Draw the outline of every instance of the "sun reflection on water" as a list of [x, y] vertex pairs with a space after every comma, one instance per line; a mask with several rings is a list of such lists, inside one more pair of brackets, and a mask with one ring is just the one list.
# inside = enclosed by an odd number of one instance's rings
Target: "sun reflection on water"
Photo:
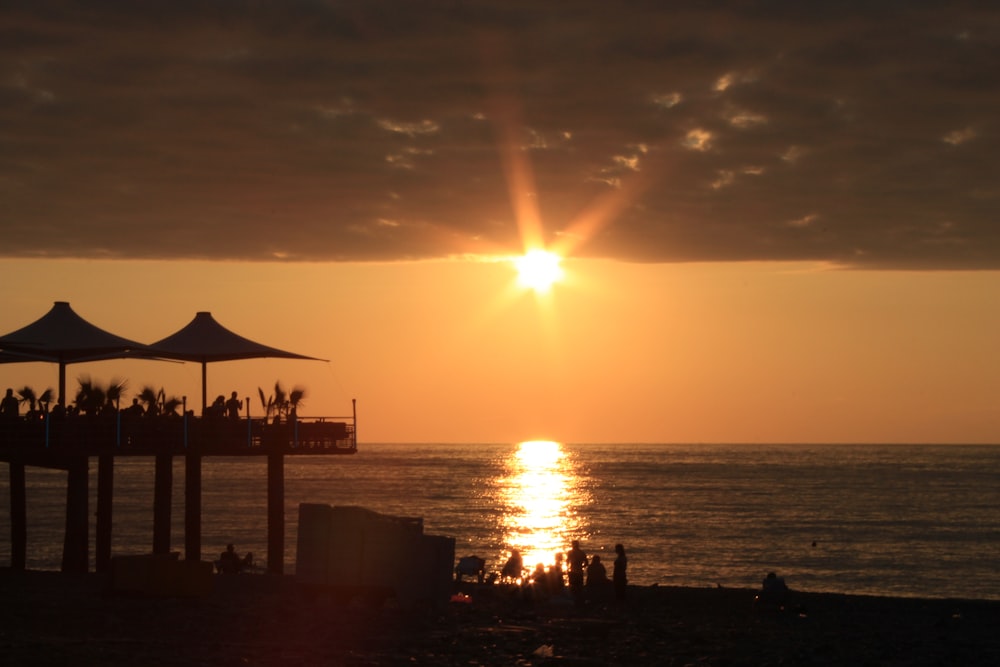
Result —
[[515, 451], [503, 460], [504, 472], [496, 481], [502, 510], [503, 542], [508, 550], [516, 549], [520, 551], [525, 568], [532, 570], [537, 563], [552, 564], [556, 553], [565, 551], [571, 539], [576, 539], [586, 530], [578, 509], [587, 502], [587, 495], [572, 459], [560, 443], [551, 441], [529, 441], [520, 443]]

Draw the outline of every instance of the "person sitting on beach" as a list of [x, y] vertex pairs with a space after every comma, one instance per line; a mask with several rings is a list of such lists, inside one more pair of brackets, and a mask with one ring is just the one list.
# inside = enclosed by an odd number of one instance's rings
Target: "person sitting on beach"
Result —
[[245, 557], [241, 558], [235, 552], [234, 546], [231, 542], [220, 556], [216, 564], [218, 571], [224, 574], [237, 574], [252, 566], [253, 557], [252, 552], [248, 552]]
[[526, 588], [526, 593], [530, 599], [539, 600], [543, 600], [548, 598], [551, 592], [551, 584], [550, 579], [551, 573], [546, 571], [544, 563], [538, 563], [531, 575], [529, 581], [530, 586]]
[[775, 572], [770, 572], [764, 579], [762, 583], [762, 592], [774, 594], [780, 594], [788, 592], [788, 588], [783, 577], [778, 577]]
[[509, 558], [503, 567], [501, 573], [501, 578], [516, 581], [522, 578], [523, 574], [523, 560], [518, 550], [513, 549]]
[[550, 569], [548, 574], [549, 584], [549, 588], [552, 593], [557, 594], [561, 592], [565, 586], [564, 571], [564, 554], [557, 552], [554, 558], [554, 564]]
[[590, 562], [586, 572], [586, 586], [589, 587], [603, 586], [609, 583], [605, 566], [603, 564], [599, 555], [594, 555]]
[[780, 610], [784, 608], [789, 590], [783, 577], [778, 577], [775, 572], [770, 572], [763, 580], [761, 590], [755, 598], [755, 605], [774, 607]]
[[127, 409], [122, 410], [122, 414], [129, 417], [138, 417], [144, 415], [145, 411], [140, 403], [138, 398], [133, 398], [132, 403]]

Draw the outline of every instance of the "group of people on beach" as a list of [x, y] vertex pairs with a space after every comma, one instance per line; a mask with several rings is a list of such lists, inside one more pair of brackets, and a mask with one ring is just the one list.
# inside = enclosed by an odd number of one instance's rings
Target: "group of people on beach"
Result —
[[627, 589], [627, 558], [624, 546], [620, 543], [615, 545], [616, 556], [610, 580], [607, 574], [607, 570], [600, 556], [596, 554], [589, 557], [582, 549], [578, 540], [573, 540], [567, 554], [557, 553], [553, 564], [548, 567], [543, 563], [538, 563], [530, 575], [526, 576], [521, 555], [518, 550], [512, 550], [510, 557], [501, 571], [501, 581], [525, 585], [534, 597], [542, 598], [560, 594], [565, 591], [567, 580], [570, 594], [576, 601], [588, 596], [601, 597], [612, 587], [617, 601], [625, 601]]

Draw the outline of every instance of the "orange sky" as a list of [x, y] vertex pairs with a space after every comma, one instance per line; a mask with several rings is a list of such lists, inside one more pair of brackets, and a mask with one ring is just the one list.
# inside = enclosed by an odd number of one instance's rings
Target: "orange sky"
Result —
[[[994, 344], [1000, 325], [1000, 276], [994, 272], [895, 272], [825, 271], [817, 265], [776, 263], [651, 265], [592, 260], [566, 261], [566, 279], [543, 298], [516, 286], [510, 264], [468, 261], [367, 264], [285, 264], [47, 260], [0, 260], [1, 274], [18, 277], [18, 287], [8, 293], [0, 320], [0, 334], [18, 329], [46, 313], [55, 300], [64, 300], [91, 323], [140, 342], [153, 342], [186, 325], [197, 310], [209, 310], [224, 325], [251, 339], [295, 352], [330, 359], [330, 363], [272, 360], [218, 363], [209, 367], [209, 396], [235, 390], [253, 397], [252, 409], [260, 414], [257, 387], [304, 385], [308, 392], [304, 415], [345, 415], [357, 397], [361, 442], [514, 442], [534, 438], [583, 442], [997, 442], [1000, 366]], [[136, 393], [146, 383], [164, 387], [168, 394], [198, 396], [200, 372], [196, 364], [113, 361], [68, 367], [68, 392], [84, 372], [101, 381], [124, 377]], [[0, 365], [0, 385], [41, 389], [56, 384], [56, 367], [43, 364]]]

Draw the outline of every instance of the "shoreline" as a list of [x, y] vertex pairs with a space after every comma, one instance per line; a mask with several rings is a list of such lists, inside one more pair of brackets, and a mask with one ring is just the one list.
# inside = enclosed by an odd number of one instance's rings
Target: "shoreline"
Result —
[[467, 584], [456, 585], [470, 600], [414, 609], [343, 599], [301, 586], [292, 575], [214, 575], [211, 590], [201, 597], [156, 597], [110, 594], [106, 574], [79, 575], [0, 568], [0, 650], [9, 665], [101, 664], [106, 665], [411, 665], [716, 665], [811, 664], [1000, 665], [1000, 601], [938, 598], [901, 598], [793, 591], [785, 610], [754, 608], [754, 589], [629, 586], [627, 603], [601, 602], [574, 604], [568, 597], [535, 602], [517, 599], [508, 587]]

